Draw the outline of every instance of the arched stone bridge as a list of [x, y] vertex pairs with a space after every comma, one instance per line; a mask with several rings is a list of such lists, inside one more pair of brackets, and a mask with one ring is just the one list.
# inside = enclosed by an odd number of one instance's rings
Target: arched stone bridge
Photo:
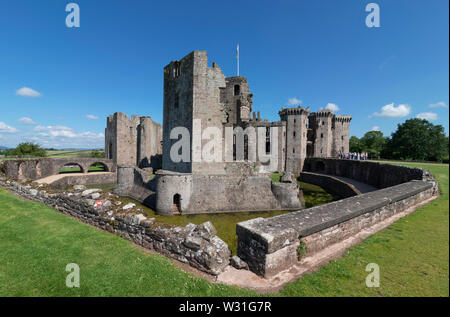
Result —
[[35, 180], [53, 175], [59, 174], [62, 167], [67, 166], [79, 166], [82, 173], [88, 173], [89, 167], [94, 164], [99, 163], [103, 165], [106, 171], [111, 172], [116, 172], [116, 167], [111, 159], [93, 158], [79, 158], [75, 157], [73, 158], [50, 158], [9, 160], [4, 162], [3, 170], [7, 176], [18, 180], [27, 179]]

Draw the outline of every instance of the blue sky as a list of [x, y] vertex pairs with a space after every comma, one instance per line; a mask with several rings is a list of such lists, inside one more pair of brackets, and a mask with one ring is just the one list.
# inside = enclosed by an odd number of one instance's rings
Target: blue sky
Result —
[[[33, 141], [48, 147], [102, 147], [106, 116], [118, 111], [130, 114], [147, 115], [162, 123], [163, 67], [193, 50], [207, 50], [210, 62], [217, 62], [227, 77], [236, 75], [236, 44], [240, 44], [240, 73], [248, 78], [251, 90], [254, 94], [254, 110], [260, 110], [262, 116], [272, 121], [279, 120], [278, 109], [300, 102], [314, 111], [326, 107], [340, 108], [336, 114], [352, 114], [351, 134], [359, 137], [372, 129], [379, 129], [386, 135], [390, 135], [399, 123], [419, 115], [444, 126], [448, 135], [449, 75], [449, 5], [447, 0], [397, 0], [375, 1], [380, 7], [380, 28], [367, 28], [365, 6], [372, 1], [351, 0], [285, 1], [206, 1], [82, 0], [74, 1], [52, 0], [2, 0], [0, 14], [0, 145], [13, 146], [22, 141]], [[80, 6], [80, 28], [67, 28], [65, 6], [72, 1]]]

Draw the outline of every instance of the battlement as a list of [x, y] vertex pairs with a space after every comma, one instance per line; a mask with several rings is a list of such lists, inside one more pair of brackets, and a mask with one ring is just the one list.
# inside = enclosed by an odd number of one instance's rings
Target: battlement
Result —
[[279, 111], [279, 116], [283, 119], [285, 116], [290, 115], [309, 115], [309, 108], [308, 106], [305, 110], [303, 107], [299, 106], [296, 108], [287, 108], [283, 107], [281, 111]]
[[309, 114], [314, 117], [333, 117], [334, 115], [333, 111], [329, 110], [319, 110], [319, 111]]
[[352, 120], [352, 116], [350, 115], [335, 115], [334, 118], [335, 121], [342, 122], [350, 122]]

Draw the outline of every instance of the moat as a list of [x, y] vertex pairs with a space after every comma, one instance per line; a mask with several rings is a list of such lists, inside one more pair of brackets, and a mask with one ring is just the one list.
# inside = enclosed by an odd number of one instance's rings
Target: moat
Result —
[[[237, 247], [236, 224], [243, 221], [260, 217], [266, 218], [288, 213], [291, 211], [263, 211], [241, 212], [206, 214], [186, 214], [170, 216], [158, 215], [155, 211], [150, 208], [131, 198], [125, 197], [119, 197], [124, 204], [129, 203], [134, 203], [139, 208], [143, 210], [142, 213], [149, 218], [155, 218], [155, 222], [162, 226], [185, 226], [190, 223], [198, 225], [207, 221], [211, 221], [217, 230], [217, 234], [223, 241], [227, 243], [231, 250], [233, 255], [236, 255]], [[328, 193], [325, 190], [318, 186], [298, 181], [296, 182], [303, 193], [306, 208], [320, 205], [341, 199]], [[116, 184], [98, 184], [96, 185], [88, 185], [87, 188], [100, 188], [106, 192], [112, 191]], [[270, 176], [273, 181], [278, 182], [282, 174], [275, 173]]]

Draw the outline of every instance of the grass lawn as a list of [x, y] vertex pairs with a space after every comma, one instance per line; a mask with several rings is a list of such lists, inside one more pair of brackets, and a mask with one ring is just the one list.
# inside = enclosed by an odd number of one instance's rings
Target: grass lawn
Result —
[[[248, 290], [214, 284], [181, 271], [162, 256], [148, 254], [130, 242], [106, 232], [100, 231], [77, 221], [41, 204], [22, 200], [0, 188], [0, 296], [246, 296], [259, 295]], [[428, 168], [439, 181], [442, 196], [384, 230], [367, 239], [359, 245], [351, 248], [343, 257], [324, 266], [318, 271], [289, 284], [276, 296], [449, 296], [449, 186], [449, 174], [448, 165], [407, 163], [408, 166], [420, 166]], [[367, 288], [365, 284], [365, 268], [368, 263], [377, 263], [380, 267], [380, 288]], [[80, 288], [66, 288], [65, 283], [67, 263], [77, 263], [80, 267]]]
[[47, 157], [52, 158], [57, 158], [76, 157], [91, 157], [91, 155], [93, 151], [91, 150], [47, 150]]

